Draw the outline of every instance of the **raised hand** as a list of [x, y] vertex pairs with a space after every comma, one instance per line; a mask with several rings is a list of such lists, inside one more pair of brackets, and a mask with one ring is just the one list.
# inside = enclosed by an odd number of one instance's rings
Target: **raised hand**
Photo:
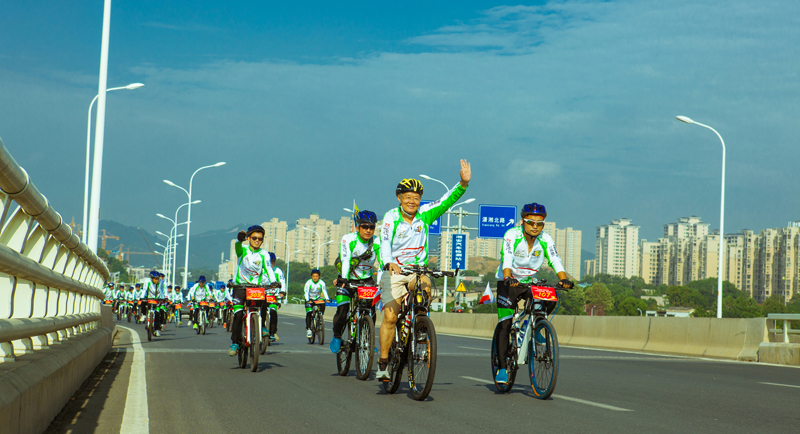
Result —
[[460, 172], [461, 181], [460, 182], [462, 186], [466, 188], [468, 186], [471, 179], [471, 167], [469, 163], [465, 159], [461, 159], [460, 162], [461, 169]]

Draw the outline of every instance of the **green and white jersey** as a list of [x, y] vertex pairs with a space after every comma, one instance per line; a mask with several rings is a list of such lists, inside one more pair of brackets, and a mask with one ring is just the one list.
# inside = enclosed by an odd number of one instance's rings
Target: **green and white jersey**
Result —
[[142, 299], [149, 298], [165, 298], [166, 291], [163, 282], [158, 282], [160, 283], [154, 285], [151, 279], [143, 285], [142, 292]]
[[545, 262], [557, 273], [565, 271], [559, 256], [556, 250], [554, 242], [549, 234], [542, 232], [537, 238], [532, 249], [528, 252], [528, 247], [522, 227], [518, 226], [508, 230], [504, 235], [501, 256], [501, 263], [498, 268], [496, 275], [497, 280], [503, 280], [503, 269], [510, 269], [512, 277], [523, 283], [532, 283], [533, 278]]
[[428, 233], [430, 225], [445, 213], [467, 190], [459, 183], [438, 200], [420, 207], [411, 224], [407, 223], [402, 217], [403, 213], [399, 206], [387, 212], [384, 217], [381, 232], [381, 249], [384, 263], [394, 262], [402, 265], [415, 265], [428, 266]]
[[235, 250], [237, 257], [237, 269], [235, 281], [236, 284], [262, 284], [266, 285], [276, 281], [276, 278], [270, 262], [268, 253], [261, 249], [255, 250], [250, 246], [244, 247], [240, 241], [235, 244]]
[[136, 294], [134, 290], [130, 290], [125, 292], [125, 300], [128, 301], [135, 301], [136, 299]]
[[326, 285], [324, 281], [320, 279], [318, 282], [314, 283], [313, 279], [309, 279], [306, 283], [304, 289], [304, 295], [306, 301], [319, 299], [321, 294], [325, 300], [329, 299], [326, 289]]
[[213, 300], [212, 289], [206, 285], [202, 287], [199, 283], [194, 285], [187, 295], [188, 299], [194, 301], [208, 301]]
[[280, 284], [281, 285], [280, 289], [277, 290], [278, 294], [280, 292], [287, 292], [288, 290], [284, 273], [283, 272], [280, 268], [274, 268], [273, 270], [275, 274], [277, 280]]
[[367, 279], [371, 277], [373, 264], [377, 261], [378, 265], [378, 269], [382, 269], [384, 265], [380, 253], [380, 240], [378, 236], [373, 236], [371, 240], [364, 242], [356, 231], [344, 235], [341, 241], [340, 249], [341, 271], [341, 275], [348, 279]]

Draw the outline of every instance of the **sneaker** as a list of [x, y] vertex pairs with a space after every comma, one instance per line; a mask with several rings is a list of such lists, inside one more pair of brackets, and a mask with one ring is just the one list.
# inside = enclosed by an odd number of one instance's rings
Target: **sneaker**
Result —
[[198, 327], [199, 326], [195, 323], [194, 325], [193, 323], [193, 329], [195, 329], [195, 331]]
[[331, 340], [330, 345], [330, 349], [332, 353], [336, 354], [340, 351], [342, 340], [339, 338], [335, 338], [335, 337]]
[[505, 369], [500, 369], [497, 374], [495, 378], [495, 382], [499, 384], [507, 384], [508, 382], [508, 377], [507, 370]]
[[267, 328], [266, 327], [262, 327], [262, 337], [266, 337], [269, 333]]
[[159, 330], [155, 330], [154, 332], [154, 336], [159, 337], [160, 337], [160, 332]]
[[377, 371], [376, 372], [376, 379], [379, 381], [389, 381], [390, 379], [390, 375], [388, 371], [388, 363], [384, 362], [379, 362], [379, 366]]
[[278, 337], [275, 333], [275, 335], [271, 335], [269, 336], [269, 340], [270, 342], [274, 342], [278, 341]]
[[237, 344], [232, 344], [230, 347], [228, 354], [230, 356], [236, 356], [238, 353], [239, 349], [239, 345]]
[[307, 329], [307, 334], [306, 332], [307, 338], [311, 338], [313, 335], [311, 330], [309, 329]]

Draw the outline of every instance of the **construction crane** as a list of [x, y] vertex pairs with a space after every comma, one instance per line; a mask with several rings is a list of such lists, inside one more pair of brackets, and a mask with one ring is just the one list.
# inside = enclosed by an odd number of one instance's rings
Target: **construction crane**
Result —
[[106, 243], [107, 239], [110, 239], [119, 240], [119, 236], [108, 235], [106, 234], [106, 230], [102, 228], [103, 235], [98, 235], [98, 237], [102, 239], [102, 249], [106, 250]]

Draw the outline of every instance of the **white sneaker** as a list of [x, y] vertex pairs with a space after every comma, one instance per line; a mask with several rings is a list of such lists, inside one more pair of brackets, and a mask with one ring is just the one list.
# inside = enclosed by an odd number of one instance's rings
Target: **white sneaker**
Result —
[[307, 329], [307, 338], [311, 338], [313, 335], [311, 330], [309, 329]]
[[390, 380], [390, 376], [388, 370], [388, 364], [387, 367], [383, 370], [380, 369], [380, 366], [376, 372], [376, 379], [379, 381], [388, 381]]
[[160, 333], [157, 329], [155, 332], [154, 330], [154, 334], [156, 337], [160, 337]]

